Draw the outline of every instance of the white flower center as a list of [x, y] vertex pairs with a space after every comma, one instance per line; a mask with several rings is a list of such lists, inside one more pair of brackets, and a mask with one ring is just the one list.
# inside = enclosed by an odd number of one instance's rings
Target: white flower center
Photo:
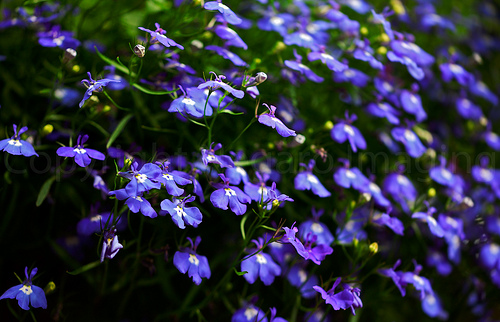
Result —
[[490, 170], [486, 169], [481, 169], [480, 171], [480, 175], [485, 181], [489, 181], [492, 180], [493, 176], [493, 175]]
[[57, 46], [61, 46], [65, 38], [64, 36], [59, 36], [61, 37], [54, 38], [53, 41]]
[[163, 174], [162, 177], [169, 181], [170, 181], [174, 180], [173, 176], [169, 174]]
[[392, 85], [387, 82], [384, 81], [382, 85], [384, 89], [388, 92], [392, 92], [394, 89]]
[[183, 208], [178, 205], [179, 206], [175, 206], [177, 207], [173, 209], [176, 211], [177, 216], [182, 217], [183, 217], [187, 215], [185, 211], [184, 212]]
[[345, 77], [346, 76], [348, 78], [350, 78], [354, 76], [355, 74], [355, 72], [354, 71], [350, 69], [346, 69], [343, 73]]
[[134, 198], [134, 199], [140, 202], [143, 202], [143, 200], [140, 196], [136, 196], [132, 198]]
[[346, 171], [346, 176], [351, 179], [352, 179], [356, 178], [356, 174], [350, 170], [348, 168]]
[[397, 180], [398, 184], [403, 185], [408, 185], [408, 179], [406, 177], [402, 175], [398, 175], [397, 178]]
[[344, 130], [350, 137], [351, 135], [351, 137], [355, 135], [353, 128], [350, 125], [344, 124]]
[[33, 291], [30, 285], [23, 285], [19, 290], [23, 292], [26, 295], [30, 295]]
[[8, 144], [11, 145], [18, 146], [22, 146], [22, 143], [18, 140], [16, 140], [12, 139], [8, 141]]
[[300, 269], [298, 273], [300, 282], [303, 283], [307, 280], [307, 273], [302, 269]]
[[283, 24], [285, 20], [280, 17], [273, 17], [270, 19], [270, 23], [275, 26], [279, 26]]
[[194, 101], [190, 98], [184, 98], [182, 101], [183, 104], [190, 105], [192, 106], [195, 105], [195, 101]]
[[258, 192], [260, 195], [267, 194], [267, 188], [265, 187], [259, 187]]
[[318, 179], [313, 175], [311, 174], [307, 174], [307, 181], [308, 181], [313, 184], [315, 184], [319, 183]]
[[255, 308], [251, 307], [249, 307], [245, 310], [244, 314], [247, 320], [250, 321], [256, 316], [257, 316], [258, 312]]
[[452, 175], [450, 171], [444, 168], [441, 169], [441, 174], [446, 180], [450, 180], [452, 177]]
[[424, 283], [423, 279], [419, 276], [418, 275], [414, 275], [413, 278], [413, 279], [417, 284], [421, 285], [425, 284]]
[[406, 129], [404, 133], [404, 136], [407, 141], [412, 142], [416, 140], [416, 138], [415, 134], [411, 131], [407, 129]]
[[303, 40], [308, 42], [311, 41], [312, 41], [312, 37], [309, 35], [304, 33], [300, 33], [299, 36], [299, 38]]
[[489, 247], [490, 249], [490, 253], [493, 255], [495, 255], [499, 253], [500, 252], [500, 248], [499, 246], [495, 244], [491, 244]]
[[86, 154], [86, 150], [82, 148], [75, 148], [74, 151], [75, 153], [80, 154]]
[[261, 254], [257, 254], [256, 257], [256, 261], [260, 264], [266, 264], [267, 262], [266, 258]]
[[97, 215], [90, 218], [91, 223], [92, 222], [97, 222], [101, 220], [102, 218], [102, 216], [101, 215]]
[[323, 232], [324, 230], [322, 226], [318, 223], [313, 223], [311, 226], [311, 230], [316, 233], [318, 234]]
[[237, 166], [239, 167], [236, 167], [236, 172], [243, 176], [246, 176], [247, 175], [245, 170], [241, 167]]
[[135, 177], [138, 183], [143, 183], [147, 180], [147, 176], [144, 174], [137, 174]]
[[208, 162], [212, 162], [216, 159], [214, 155], [212, 154], [208, 154], [206, 158]]
[[417, 104], [418, 102], [418, 100], [416, 96], [412, 94], [410, 96], [410, 100], [413, 104]]
[[461, 73], [463, 72], [463, 68], [460, 66], [456, 64], [449, 64], [449, 68], [454, 74]]
[[229, 188], [225, 188], [224, 191], [225, 189], [225, 195], [230, 197], [232, 196], [236, 196], [236, 192], [233, 190]]
[[369, 185], [369, 189], [374, 193], [380, 193], [381, 190], [380, 189], [375, 183], [371, 182]]
[[461, 101], [462, 103], [462, 107], [466, 109], [470, 108], [471, 104], [470, 100], [466, 99], [462, 99]]
[[198, 266], [199, 265], [199, 261], [197, 257], [195, 256], [197, 255], [191, 254], [190, 253], [189, 259], [188, 259], [190, 263], [196, 265], [194, 266]]

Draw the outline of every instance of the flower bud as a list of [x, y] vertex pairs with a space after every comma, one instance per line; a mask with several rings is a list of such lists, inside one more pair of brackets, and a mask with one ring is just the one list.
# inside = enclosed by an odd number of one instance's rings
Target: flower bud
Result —
[[371, 254], [376, 254], [378, 251], [378, 243], [376, 242], [374, 242], [369, 245], [369, 249]]
[[251, 77], [245, 85], [245, 87], [249, 87], [256, 86], [264, 82], [267, 78], [267, 74], [263, 72], [258, 72], [255, 77]]
[[51, 133], [52, 133], [52, 132], [54, 128], [52, 124], [46, 124], [42, 129], [42, 135], [47, 135]]
[[327, 121], [324, 125], [324, 129], [327, 130], [332, 130], [334, 126], [333, 122], [331, 121]]
[[50, 281], [46, 286], [44, 289], [45, 294], [49, 294], [53, 292], [55, 290], [56, 286], [54, 282], [52, 281]]
[[290, 148], [292, 148], [301, 145], [305, 142], [306, 138], [305, 136], [301, 134], [296, 134], [298, 135], [294, 136], [292, 141], [288, 143], [287, 147]]
[[138, 57], [141, 58], [145, 56], [145, 47], [143, 45], [137, 44], [133, 49], [134, 54]]
[[362, 35], [366, 35], [368, 34], [368, 30], [367, 28], [363, 26], [363, 27], [360, 28], [360, 32]]
[[433, 197], [436, 195], [436, 190], [434, 188], [430, 188], [427, 193], [428, 196], [432, 198]]
[[382, 47], [377, 48], [377, 53], [381, 55], [385, 55], [387, 52], [387, 48], [384, 46], [380, 46]]
[[73, 60], [77, 55], [77, 51], [71, 48], [67, 48], [64, 53], [63, 60], [62, 59], [63, 64], [65, 64]]

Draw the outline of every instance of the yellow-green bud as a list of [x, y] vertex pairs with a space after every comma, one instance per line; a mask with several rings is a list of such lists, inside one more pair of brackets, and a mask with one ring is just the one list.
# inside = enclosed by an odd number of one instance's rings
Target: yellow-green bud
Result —
[[404, 15], [406, 12], [404, 7], [400, 0], [391, 0], [391, 5], [394, 12], [398, 15]]
[[81, 69], [79, 65], [74, 65], [72, 68], [73, 72], [77, 73], [80, 72]]
[[369, 245], [369, 249], [371, 254], [376, 254], [378, 251], [378, 243], [376, 242], [374, 242]]
[[49, 124], [46, 124], [42, 129], [42, 135], [47, 135], [51, 133], [52, 133], [53, 129], [54, 129], [53, 125]]
[[278, 41], [273, 49], [273, 53], [276, 53], [282, 51], [286, 48], [286, 46], [284, 42]]
[[367, 35], [368, 33], [368, 29], [365, 27], [361, 27], [360, 29], [360, 33], [363, 35]]
[[430, 188], [427, 193], [430, 198], [431, 196], [431, 198], [435, 196], [436, 194], [436, 190], [434, 188]]
[[325, 130], [329, 130], [333, 129], [334, 125], [332, 121], [327, 121], [324, 125]]
[[382, 47], [377, 48], [377, 53], [381, 55], [385, 55], [387, 52], [387, 48], [384, 46], [380, 46]]
[[102, 110], [102, 111], [106, 113], [110, 111], [111, 109], [112, 108], [108, 105], [105, 105]]
[[49, 294], [53, 292], [56, 288], [56, 286], [54, 282], [52, 281], [48, 283], [44, 289], [45, 294]]
[[389, 36], [387, 34], [383, 33], [384, 34], [381, 34], [379, 38], [381, 42], [386, 43], [388, 43], [390, 40]]

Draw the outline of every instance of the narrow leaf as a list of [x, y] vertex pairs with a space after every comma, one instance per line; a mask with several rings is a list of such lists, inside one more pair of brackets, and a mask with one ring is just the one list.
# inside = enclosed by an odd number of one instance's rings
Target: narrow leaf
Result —
[[[126, 74], [130, 74], [130, 72], [128, 68], [117, 62], [107, 57], [100, 53], [96, 46], [95, 48], [96, 52], [101, 59], [107, 63], [113, 66], [120, 71]], [[135, 77], [135, 73], [132, 73], [131, 77]]]
[[138, 84], [132, 84], [132, 86], [143, 92], [147, 94], [154, 95], [165, 95], [173, 93], [177, 91], [178, 90], [166, 91], [156, 91], [150, 90]]
[[236, 112], [226, 109], [219, 111], [219, 113], [224, 113], [232, 115], [242, 115], [245, 113], [241, 112]]
[[45, 181], [45, 182], [42, 186], [42, 187], [38, 195], [36, 202], [36, 206], [39, 207], [43, 202], [47, 196], [50, 190], [51, 186], [55, 179], [55, 177], [54, 176]]
[[116, 139], [121, 133], [129, 121], [133, 116], [133, 114], [129, 114], [121, 120], [116, 128], [111, 135], [106, 145], [106, 149], [108, 149], [113, 143]]
[[97, 261], [87, 264], [71, 272], [67, 271], [68, 274], [73, 275], [77, 275], [92, 269], [100, 265], [100, 261], [98, 259]]
[[236, 270], [237, 269], [233, 267], [233, 269], [238, 276], [242, 276], [248, 273], [247, 271], [239, 272]]

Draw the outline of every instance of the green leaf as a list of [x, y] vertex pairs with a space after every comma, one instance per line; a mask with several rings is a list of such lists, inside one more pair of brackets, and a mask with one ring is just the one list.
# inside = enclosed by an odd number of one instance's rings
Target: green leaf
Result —
[[89, 121], [89, 124], [93, 126], [102, 133], [105, 137], [109, 136], [109, 133], [99, 124], [94, 121]]
[[71, 272], [67, 271], [68, 274], [73, 275], [78, 275], [82, 273], [92, 269], [100, 265], [100, 261], [98, 259], [97, 261], [87, 264]]
[[177, 91], [178, 90], [166, 91], [156, 91], [150, 90], [138, 84], [133, 84], [132, 86], [143, 92], [147, 94], [154, 95], [165, 95], [173, 93]]
[[141, 128], [147, 130], [154, 132], [163, 133], [178, 133], [178, 131], [176, 130], [164, 129], [151, 127], [143, 125], [142, 124]]
[[234, 112], [230, 110], [226, 109], [219, 111], [219, 113], [224, 113], [232, 115], [242, 115], [245, 113], [241, 112]]
[[55, 177], [51, 177], [43, 184], [41, 189], [38, 195], [36, 202], [36, 206], [39, 207], [43, 202], [47, 196], [49, 191], [50, 191], [51, 186], [55, 179]]
[[129, 121], [133, 116], [133, 114], [130, 114], [128, 115], [122, 119], [116, 128], [111, 135], [106, 145], [106, 149], [108, 149], [116, 139], [121, 133]]
[[126, 67], [121, 64], [121, 62], [119, 62], [119, 63], [107, 57], [100, 53], [96, 46], [95, 48], [96, 52], [101, 59], [107, 63], [114, 66], [115, 68], [124, 73], [127, 74], [131, 74], [130, 75], [131, 77], [135, 77], [136, 76], [135, 73], [130, 73], [130, 70]]
[[239, 272], [237, 271], [235, 267], [233, 267], [233, 269], [238, 276], [242, 276], [248, 273], [247, 271]]

